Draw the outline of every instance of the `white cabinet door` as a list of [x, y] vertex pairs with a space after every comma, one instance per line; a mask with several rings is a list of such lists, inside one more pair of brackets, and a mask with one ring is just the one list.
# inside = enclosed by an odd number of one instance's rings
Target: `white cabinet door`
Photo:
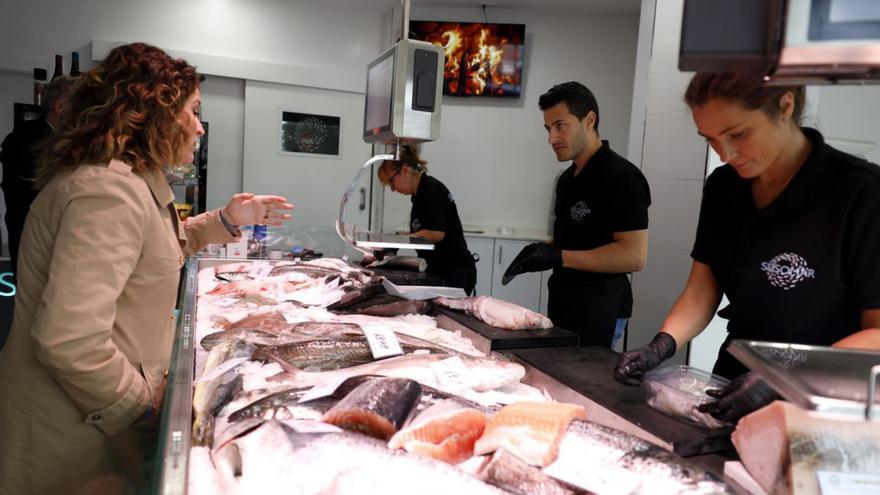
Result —
[[495, 240], [490, 238], [470, 237], [466, 237], [467, 247], [470, 252], [477, 255], [479, 259], [476, 261], [477, 277], [475, 291], [475, 295], [492, 295], [493, 260]]
[[492, 281], [492, 296], [496, 298], [511, 302], [535, 311], [540, 311], [541, 273], [535, 272], [520, 274], [505, 286], [501, 284], [502, 276], [509, 265], [522, 248], [531, 243], [530, 241], [496, 239], [494, 244], [495, 248]]

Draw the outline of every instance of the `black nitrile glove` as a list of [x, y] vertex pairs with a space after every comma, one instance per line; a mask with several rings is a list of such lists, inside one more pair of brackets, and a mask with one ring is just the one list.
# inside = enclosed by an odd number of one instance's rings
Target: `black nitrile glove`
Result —
[[706, 391], [707, 394], [719, 400], [703, 404], [697, 407], [700, 412], [708, 413], [720, 421], [731, 423], [735, 423], [742, 417], [780, 398], [778, 394], [769, 387], [764, 380], [752, 372], [748, 372], [738, 377], [722, 389], [711, 389]]
[[644, 372], [654, 369], [664, 361], [674, 355], [676, 350], [676, 342], [670, 334], [663, 332], [659, 332], [650, 343], [643, 347], [622, 353], [618, 358], [614, 371], [615, 380], [625, 385], [632, 386], [637, 386], [641, 385]]
[[562, 266], [562, 254], [561, 250], [543, 242], [539, 242], [526, 245], [509, 265], [502, 278], [502, 285], [506, 285], [516, 276], [522, 273], [529, 272], [538, 272]]

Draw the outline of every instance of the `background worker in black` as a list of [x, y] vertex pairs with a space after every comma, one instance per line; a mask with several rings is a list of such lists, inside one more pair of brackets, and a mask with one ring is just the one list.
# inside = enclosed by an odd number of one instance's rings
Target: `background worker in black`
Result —
[[714, 171], [706, 181], [688, 283], [653, 341], [645, 347], [621, 355], [614, 373], [618, 381], [636, 386], [644, 372], [657, 366], [707, 327], [724, 293], [731, 303], [717, 314], [728, 319], [728, 337], [720, 352], [713, 372], [734, 380], [729, 387], [713, 393], [719, 400], [700, 407], [723, 421], [732, 421], [778, 398], [764, 382], [741, 366], [725, 349], [731, 340], [737, 338], [805, 344], [868, 347], [880, 324], [880, 214], [880, 170], [877, 166], [828, 146], [818, 131], [798, 125], [804, 102], [804, 87], [764, 86], [759, 79], [744, 75], [700, 73], [693, 77], [685, 95], [699, 134], [705, 138], [726, 164]]
[[574, 161], [557, 181], [553, 240], [548, 243], [534, 243], [526, 246], [510, 264], [502, 281], [506, 283], [519, 273], [554, 269], [549, 281], [548, 315], [556, 326], [578, 333], [583, 346], [613, 346], [615, 329], [622, 329], [631, 313], [633, 298], [627, 273], [641, 270], [645, 266], [648, 242], [648, 208], [651, 202], [648, 184], [638, 168], [610, 149], [608, 142], [601, 140], [598, 133], [599, 113], [596, 99], [588, 88], [577, 82], [567, 82], [555, 86], [539, 98], [549, 142], [560, 162]]
[[381, 182], [400, 194], [411, 195], [412, 204], [409, 235], [419, 236], [435, 244], [435, 249], [431, 251], [418, 251], [419, 256], [427, 261], [427, 272], [442, 277], [446, 286], [463, 288], [468, 295], [472, 294], [476, 283], [476, 264], [467, 247], [461, 223], [453, 196], [442, 182], [428, 175], [425, 166], [427, 161], [421, 160], [415, 147], [411, 145], [405, 145], [401, 147], [399, 160], [383, 162], [378, 171], [378, 176]]
[[40, 144], [60, 129], [67, 98], [72, 94], [76, 78], [61, 76], [53, 80], [46, 89], [43, 108], [45, 114], [43, 118], [21, 122], [0, 144], [0, 162], [2, 162], [2, 186], [6, 208], [5, 221], [9, 238], [8, 242], [12, 269], [15, 273], [21, 234], [30, 206], [38, 192], [34, 186], [34, 179], [36, 168], [36, 160], [40, 152]]

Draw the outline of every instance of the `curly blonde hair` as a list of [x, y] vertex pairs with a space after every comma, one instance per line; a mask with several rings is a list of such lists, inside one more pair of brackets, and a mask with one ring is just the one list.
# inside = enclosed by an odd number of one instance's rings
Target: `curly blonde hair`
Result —
[[70, 99], [70, 116], [44, 149], [37, 174], [37, 186], [41, 187], [59, 172], [74, 169], [85, 163], [106, 163], [116, 158], [126, 163], [139, 173], [175, 162], [181, 150], [190, 145], [194, 137], [178, 118], [186, 99], [198, 89], [199, 77], [194, 67], [181, 59], [174, 59], [160, 49], [143, 43], [134, 43], [114, 48], [96, 68], [82, 74]]

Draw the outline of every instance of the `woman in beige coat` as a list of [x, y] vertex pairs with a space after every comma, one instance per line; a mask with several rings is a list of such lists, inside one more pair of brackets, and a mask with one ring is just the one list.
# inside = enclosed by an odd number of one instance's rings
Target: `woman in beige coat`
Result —
[[149, 45], [133, 44], [115, 48], [97, 68], [82, 75], [72, 100], [74, 118], [49, 146], [39, 180], [43, 186], [30, 211], [22, 237], [14, 320], [9, 340], [0, 354], [0, 494], [39, 493], [129, 493], [144, 487], [143, 448], [154, 440], [156, 419], [162, 401], [165, 375], [171, 357], [176, 290], [184, 257], [212, 242], [229, 242], [237, 236], [236, 224], [279, 223], [291, 207], [282, 197], [238, 194], [225, 207], [180, 223], [172, 205], [173, 195], [163, 173], [163, 165], [192, 162], [196, 138], [204, 133], [198, 117], [200, 105], [199, 77], [193, 67]]

